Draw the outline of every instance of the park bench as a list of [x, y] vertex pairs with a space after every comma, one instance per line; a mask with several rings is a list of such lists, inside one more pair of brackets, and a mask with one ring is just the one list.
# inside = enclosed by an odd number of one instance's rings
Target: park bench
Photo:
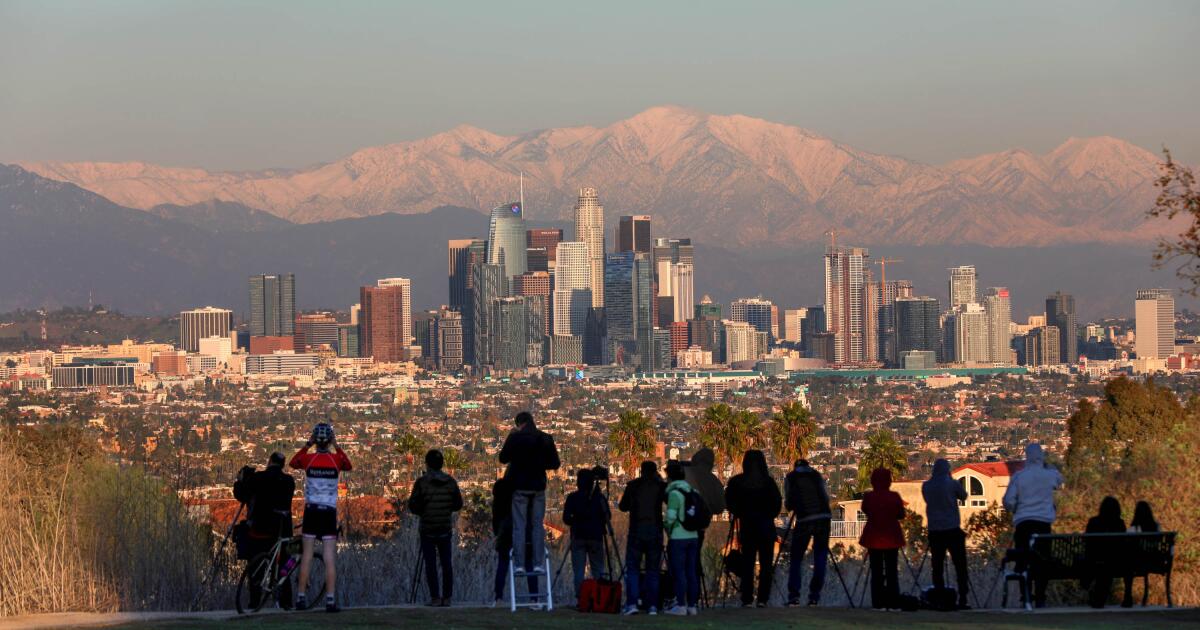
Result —
[[[1173, 607], [1170, 584], [1174, 553], [1175, 532], [1157, 532], [1153, 533], [1106, 533], [1034, 534], [1031, 539], [1024, 573], [1008, 573], [1009, 578], [1018, 581], [1026, 608], [1032, 608], [1031, 588], [1033, 575], [1048, 581], [1059, 580], [1090, 580], [1102, 575], [1116, 579], [1128, 576], [1144, 578], [1142, 606], [1148, 602], [1149, 574], [1164, 575], [1164, 585], [1168, 607]], [[1008, 559], [1015, 560], [1015, 555], [1011, 551]]]

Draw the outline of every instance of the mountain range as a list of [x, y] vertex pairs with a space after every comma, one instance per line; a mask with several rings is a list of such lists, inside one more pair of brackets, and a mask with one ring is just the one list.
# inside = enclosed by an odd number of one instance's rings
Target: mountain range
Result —
[[597, 187], [611, 226], [622, 214], [653, 214], [656, 234], [683, 237], [731, 248], [765, 244], [784, 246], [821, 243], [832, 229], [842, 243], [904, 245], [1056, 246], [1077, 243], [1146, 243], [1174, 228], [1165, 221], [1147, 222], [1145, 212], [1153, 203], [1159, 158], [1149, 151], [1112, 137], [1071, 138], [1044, 155], [1016, 149], [935, 165], [863, 151], [803, 129], [740, 115], [711, 115], [679, 107], [656, 107], [605, 127], [567, 127], [507, 136], [464, 125], [428, 138], [361, 149], [341, 159], [309, 168], [223, 173], [134, 162], [30, 162], [20, 166], [46, 178], [73, 183], [126, 207], [163, 212], [164, 204], [181, 207], [227, 202], [297, 223], [325, 222], [390, 213], [419, 214], [444, 205], [484, 210], [517, 196], [519, 173], [525, 173], [526, 215], [546, 220], [569, 220], [579, 187]]

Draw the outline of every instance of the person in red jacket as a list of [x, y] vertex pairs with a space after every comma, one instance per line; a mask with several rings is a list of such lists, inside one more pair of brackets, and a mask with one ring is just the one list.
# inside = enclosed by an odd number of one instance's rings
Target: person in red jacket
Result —
[[862, 501], [861, 510], [868, 517], [859, 542], [868, 551], [871, 579], [872, 605], [875, 609], [897, 609], [899, 602], [898, 566], [898, 551], [904, 544], [904, 537], [901, 525], [905, 512], [904, 502], [898, 493], [890, 490], [892, 479], [891, 472], [884, 468], [878, 468], [871, 473], [872, 491], [866, 493]]
[[[306, 600], [310, 570], [316, 542], [320, 540], [325, 570], [325, 600], [327, 612], [340, 612], [335, 597], [335, 561], [338, 530], [337, 517], [338, 482], [340, 472], [352, 470], [351, 461], [337, 443], [332, 427], [328, 423], [322, 422], [316, 425], [309, 440], [291, 459], [289, 466], [305, 472], [304, 509], [302, 523], [302, 555], [298, 591], [295, 597], [296, 609], [305, 610], [309, 604]], [[315, 445], [316, 451], [309, 452]]]

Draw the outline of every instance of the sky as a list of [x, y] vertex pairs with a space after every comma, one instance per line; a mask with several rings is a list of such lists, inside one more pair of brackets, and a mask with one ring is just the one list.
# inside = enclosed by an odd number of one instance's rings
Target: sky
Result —
[[1196, 70], [1200, 32], [1200, 1], [830, 2], [560, 2], [369, 2], [122, 0], [75, 2], [0, 0], [0, 162], [39, 160], [139, 161], [222, 170], [304, 166], [334, 160], [362, 147], [421, 138], [465, 123], [506, 134], [560, 126], [607, 125], [655, 105], [676, 104], [718, 114], [739, 113], [800, 126], [862, 149], [934, 163], [1016, 147], [1044, 153], [1071, 136], [1112, 135], [1158, 152], [1165, 144], [1185, 162], [1200, 163], [1200, 73]]

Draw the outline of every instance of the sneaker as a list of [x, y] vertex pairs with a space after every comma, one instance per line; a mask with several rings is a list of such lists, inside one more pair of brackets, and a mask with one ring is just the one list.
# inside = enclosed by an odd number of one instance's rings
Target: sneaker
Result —
[[493, 600], [491, 607], [496, 608], [505, 606], [509, 606], [509, 602], [502, 597], [498, 597]]
[[756, 604], [757, 609], [758, 608], [767, 608], [768, 606], [769, 605], [765, 602], [761, 602], [761, 601]]
[[741, 604], [741, 608], [745, 609], [750, 608], [754, 608], [754, 604], [752, 602], [748, 603], [743, 603]]
[[294, 597], [294, 601], [293, 601], [295, 609], [299, 611], [303, 611], [308, 609], [308, 605], [304, 594], [299, 594]]
[[648, 615], [652, 616], [656, 616], [658, 613], [658, 609], [654, 606], [650, 606], [648, 609]]
[[341, 610], [337, 603], [326, 603], [325, 609], [327, 613], [337, 613], [341, 611]]
[[690, 606], [686, 608], [688, 616], [699, 615], [699, 608], [696, 606]]
[[666, 615], [681, 616], [686, 616], [688, 613], [686, 608], [676, 605], [664, 611]]
[[787, 607], [792, 608], [800, 607], [802, 605], [799, 597], [792, 597], [787, 602]]
[[444, 598], [442, 598], [439, 604], [440, 607], [450, 607], [451, 605], [451, 599], [448, 597]]
[[634, 605], [627, 605], [622, 611], [621, 615], [628, 616], [637, 615], [639, 612], [638, 608]]
[[437, 607], [441, 605], [441, 601], [440, 598], [431, 598], [426, 605], [428, 607]]
[[814, 597], [810, 597], [807, 602], [807, 607], [817, 607], [819, 602], [818, 603], [818, 599]]

